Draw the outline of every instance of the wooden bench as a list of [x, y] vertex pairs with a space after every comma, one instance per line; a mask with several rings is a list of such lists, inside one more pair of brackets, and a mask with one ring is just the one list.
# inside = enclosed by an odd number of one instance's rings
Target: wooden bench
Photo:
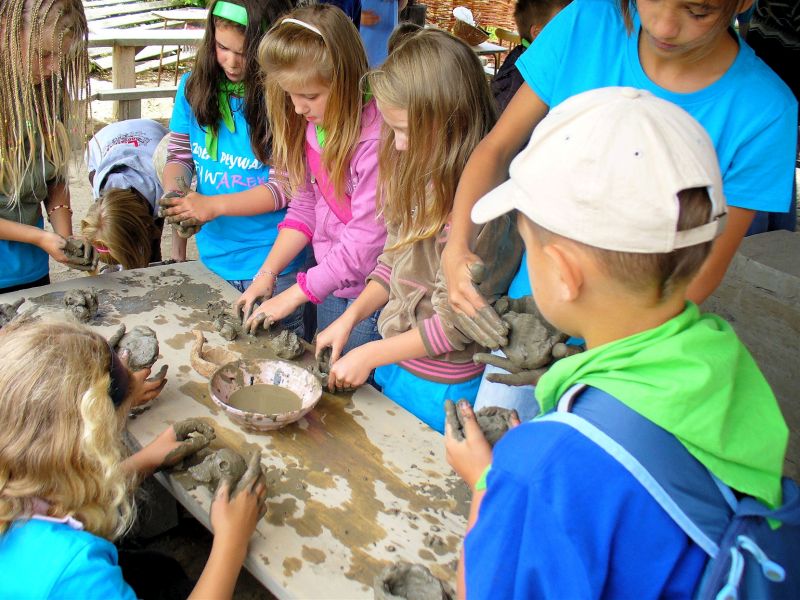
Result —
[[124, 102], [133, 101], [140, 101], [145, 99], [162, 98], [174, 98], [178, 89], [177, 86], [161, 86], [163, 87], [133, 88], [118, 88], [93, 91], [90, 97], [91, 100]]

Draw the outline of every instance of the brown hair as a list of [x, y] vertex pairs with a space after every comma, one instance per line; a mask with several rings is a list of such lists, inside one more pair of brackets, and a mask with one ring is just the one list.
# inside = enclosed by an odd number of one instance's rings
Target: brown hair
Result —
[[291, 10], [293, 3], [289, 0], [225, 0], [245, 8], [248, 16], [247, 27], [212, 14], [216, 0], [209, 5], [209, 14], [204, 37], [198, 48], [193, 69], [186, 83], [185, 92], [187, 100], [198, 123], [202, 127], [217, 130], [220, 125], [221, 117], [219, 106], [219, 85], [228, 79], [216, 60], [216, 27], [229, 27], [239, 30], [245, 37], [244, 54], [244, 70], [245, 95], [243, 105], [244, 116], [249, 126], [250, 144], [256, 158], [263, 163], [269, 163], [271, 152], [271, 136], [264, 108], [264, 93], [256, 57], [259, 43], [263, 35], [281, 15]]
[[571, 2], [571, 0], [516, 0], [514, 11], [514, 19], [519, 35], [530, 43], [530, 30], [532, 26], [537, 25], [544, 26], [552, 17]]
[[424, 28], [412, 22], [401, 22], [394, 30], [391, 34], [387, 42], [387, 48], [389, 53], [393, 52], [399, 45], [401, 43], [415, 33]]
[[293, 193], [306, 184], [305, 138], [306, 120], [296, 113], [290, 98], [281, 86], [281, 82], [300, 82], [318, 81], [331, 88], [323, 120], [328, 139], [322, 152], [322, 162], [333, 183], [335, 194], [340, 197], [344, 194], [347, 173], [352, 153], [361, 135], [361, 116], [364, 102], [361, 87], [361, 81], [368, 68], [366, 55], [358, 32], [350, 19], [337, 7], [326, 4], [318, 4], [294, 10], [289, 16], [316, 27], [322, 35], [295, 24], [276, 24], [262, 40], [258, 53], [259, 63], [264, 74], [268, 116], [273, 135], [273, 163], [279, 176], [285, 179]]
[[[633, 291], [643, 292], [655, 289], [660, 300], [670, 297], [678, 287], [689, 282], [699, 270], [710, 252], [713, 242], [708, 242], [675, 250], [668, 253], [635, 253], [606, 250], [584, 244], [577, 240], [569, 240], [591, 253], [609, 276], [620, 282]], [[692, 188], [678, 192], [679, 208], [678, 232], [701, 226], [709, 222], [712, 206], [707, 188]], [[553, 233], [530, 221], [537, 232], [544, 233], [542, 239], [564, 237]]]
[[[7, 196], [12, 207], [18, 204], [26, 176], [37, 165], [37, 156], [55, 166], [56, 177], [66, 180], [73, 141], [83, 145], [87, 135], [89, 72], [87, 48], [88, 28], [81, 0], [1, 0], [0, 5], [0, 113], [4, 116], [0, 125], [0, 191]], [[43, 44], [53, 42], [58, 68], [55, 75], [36, 81], [32, 78], [34, 67], [41, 73], [46, 62], [42, 49]]]
[[80, 325], [62, 322], [24, 322], [9, 325], [0, 330], [0, 354], [4, 359], [4, 367], [0, 372], [0, 535], [17, 519], [30, 513], [36, 498], [49, 502], [48, 515], [56, 518], [73, 517], [82, 522], [87, 531], [102, 537], [113, 538], [125, 533], [134, 515], [130, 494], [132, 480], [120, 468], [123, 455], [120, 432], [122, 422], [119, 417], [127, 410], [127, 402], [117, 413], [109, 395], [111, 351], [105, 338]]
[[397, 47], [382, 66], [369, 74], [369, 84], [380, 106], [404, 109], [408, 112], [408, 151], [396, 151], [394, 134], [386, 124], [379, 157], [379, 191], [382, 210], [387, 223], [399, 229], [395, 248], [434, 236], [442, 230], [452, 210], [455, 192], [464, 167], [473, 150], [496, 122], [496, 110], [481, 63], [472, 49], [459, 39], [442, 30], [426, 29], [411, 35]]
[[[708, 40], [713, 39], [722, 32], [728, 29], [743, 0], [719, 0], [720, 6], [720, 11], [715, 25], [706, 35]], [[629, 34], [633, 32], [633, 15], [637, 9], [636, 4], [636, 0], [619, 0], [619, 8], [626, 28]]]
[[108, 264], [121, 264], [124, 269], [130, 269], [147, 267], [151, 260], [152, 241], [160, 234], [153, 218], [150, 205], [138, 193], [131, 189], [107, 188], [103, 193], [100, 199], [92, 205], [81, 223], [82, 236], [94, 244], [99, 243], [107, 247], [110, 253], [100, 253], [100, 259]]

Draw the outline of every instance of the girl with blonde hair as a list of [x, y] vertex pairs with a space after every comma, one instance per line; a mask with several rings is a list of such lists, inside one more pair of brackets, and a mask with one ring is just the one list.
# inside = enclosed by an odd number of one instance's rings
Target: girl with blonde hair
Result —
[[[386, 237], [385, 227], [375, 208], [381, 119], [371, 94], [361, 92], [361, 80], [367, 69], [366, 57], [357, 30], [341, 10], [328, 4], [300, 8], [282, 20], [265, 36], [258, 53], [265, 80], [268, 116], [273, 135], [273, 160], [276, 169], [283, 174], [286, 191], [292, 198], [285, 220], [279, 225], [280, 234], [250, 288], [237, 300], [249, 328], [256, 329], [260, 324], [269, 325], [309, 301], [317, 305], [318, 328], [323, 329], [340, 316], [364, 288], [367, 275], [374, 269]], [[265, 302], [253, 313], [254, 302], [273, 295], [276, 275], [311, 242], [317, 265], [297, 276], [297, 284]], [[344, 351], [377, 338], [376, 312], [356, 330]]]
[[[83, 143], [85, 139], [88, 104], [88, 86], [87, 23], [80, 0], [0, 0], [0, 114], [4, 115], [0, 123], [0, 294], [49, 283], [49, 258], [70, 265], [65, 249], [72, 232], [68, 171], [72, 142]], [[42, 203], [53, 230], [45, 232]]]
[[[131, 493], [135, 479], [186, 456], [187, 432], [172, 426], [139, 452], [125, 460], [120, 434], [130, 407], [151, 400], [161, 389], [147, 381], [148, 369], [131, 373], [102, 337], [81, 325], [65, 323], [23, 322], [0, 329], [0, 352], [5, 362], [0, 374], [0, 563], [6, 576], [0, 578], [0, 598], [136, 598], [134, 592], [123, 579], [112, 540], [127, 532], [134, 517]], [[230, 597], [245, 554], [248, 539], [256, 524], [263, 487], [259, 482], [254, 493], [245, 490], [229, 502], [227, 486], [222, 485], [212, 506], [211, 519], [216, 535], [209, 561], [193, 593], [216, 598]]]
[[[494, 104], [479, 60], [470, 47], [444, 31], [423, 29], [401, 42], [381, 68], [369, 74], [369, 82], [389, 130], [381, 146], [379, 184], [381, 208], [389, 231], [386, 248], [361, 295], [336, 322], [317, 336], [317, 349], [332, 346], [330, 388], [363, 385], [372, 369], [384, 394], [442, 433], [444, 424], [443, 400], [464, 398], [474, 403], [483, 366], [473, 364], [472, 355], [481, 349], [460, 329], [448, 299], [440, 267], [440, 256], [447, 238], [454, 195], [462, 171], [471, 152], [496, 121]], [[492, 262], [479, 289], [491, 298], [506, 292], [521, 256], [521, 241], [509, 216], [483, 226], [478, 235], [477, 254]], [[383, 306], [378, 326], [384, 339], [363, 346], [338, 359], [354, 325]]]

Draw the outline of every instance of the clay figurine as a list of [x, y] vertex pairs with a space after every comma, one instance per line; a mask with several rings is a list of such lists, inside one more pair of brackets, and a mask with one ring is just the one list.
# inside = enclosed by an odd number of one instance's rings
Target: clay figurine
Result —
[[[488, 443], [493, 447], [510, 428], [519, 424], [519, 418], [516, 410], [492, 406], [483, 408], [474, 413], [478, 425], [482, 431]], [[454, 438], [459, 441], [464, 440], [463, 416], [457, 405], [452, 400], [445, 400], [446, 423], [450, 425]]]
[[532, 295], [516, 299], [502, 297], [494, 304], [494, 309], [508, 326], [509, 330], [508, 343], [501, 348], [506, 357], [480, 353], [474, 355], [473, 360], [477, 363], [489, 364], [504, 369], [510, 373], [490, 373], [486, 377], [489, 381], [511, 385], [535, 384], [554, 361], [569, 355], [582, 351], [582, 347], [565, 345], [568, 336], [556, 329], [544, 319], [538, 309]]
[[195, 454], [204, 448], [208, 446], [215, 437], [214, 428], [198, 419], [187, 419], [173, 424], [173, 429], [175, 433], [176, 440], [181, 443], [180, 445], [168, 453], [159, 469], [169, 466], [175, 466], [186, 458]]
[[99, 261], [99, 255], [89, 240], [72, 237], [67, 237], [65, 245], [62, 250], [66, 256], [68, 260], [67, 266], [76, 270], [91, 271], [97, 268]]
[[[482, 346], [495, 350], [507, 344], [508, 326], [491, 306], [488, 305], [476, 311], [473, 317], [457, 312], [455, 314], [456, 325], [461, 332]], [[485, 274], [485, 265], [479, 261], [469, 265], [470, 276], [475, 287], [481, 283]]]
[[211, 489], [215, 489], [219, 481], [223, 479], [229, 480], [232, 487], [236, 485], [246, 470], [246, 464], [244, 458], [236, 452], [228, 448], [223, 448], [210, 454], [199, 464], [188, 469], [189, 472], [195, 480], [208, 485]]
[[213, 302], [208, 302], [207, 311], [212, 320], [213, 325], [223, 338], [229, 341], [236, 339], [244, 330], [236, 318], [230, 313], [230, 304], [223, 300]]
[[207, 341], [202, 332], [198, 330], [192, 330], [195, 340], [190, 351], [190, 364], [199, 374], [209, 379], [217, 369], [223, 365], [238, 359], [238, 355], [221, 347], [207, 345]]
[[305, 349], [301, 340], [294, 331], [287, 330], [282, 330], [279, 334], [273, 337], [269, 341], [270, 347], [275, 353], [277, 357], [287, 360], [292, 360], [300, 356], [304, 353]]
[[426, 566], [419, 564], [413, 564], [403, 561], [399, 561], [385, 568], [375, 580], [374, 585], [374, 600], [452, 600], [456, 597], [449, 585], [436, 578]]
[[63, 299], [65, 307], [74, 315], [76, 319], [82, 322], [88, 322], [96, 316], [98, 309], [98, 303], [97, 292], [93, 287], [88, 290], [82, 289], [75, 289], [67, 291]]
[[129, 351], [128, 367], [132, 372], [151, 367], [158, 358], [159, 346], [155, 331], [148, 327], [139, 325], [127, 332], [124, 324], [119, 327], [109, 340], [109, 344], [118, 352], [125, 350]]

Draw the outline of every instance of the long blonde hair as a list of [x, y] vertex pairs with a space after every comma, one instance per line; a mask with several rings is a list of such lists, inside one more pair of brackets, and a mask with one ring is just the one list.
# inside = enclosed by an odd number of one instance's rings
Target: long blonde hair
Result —
[[106, 340], [83, 326], [66, 323], [35, 322], [8, 326], [0, 330], [0, 355], [5, 359], [0, 374], [0, 534], [5, 532], [13, 520], [30, 512], [34, 500], [40, 499], [50, 503], [48, 515], [59, 518], [69, 516], [79, 519], [88, 531], [111, 540], [125, 532], [134, 517], [129, 492], [131, 481], [121, 471], [122, 448], [119, 423], [109, 393], [111, 351]]
[[450, 34], [440, 30], [426, 29], [411, 35], [396, 48], [381, 67], [368, 75], [369, 85], [379, 105], [406, 110], [408, 114], [408, 149], [403, 152], [396, 150], [394, 133], [386, 125], [379, 158], [379, 201], [387, 224], [398, 231], [395, 249], [434, 236], [445, 226], [452, 210], [454, 197], [461, 174], [472, 151], [496, 122], [496, 109], [480, 62], [471, 48]]
[[[57, 178], [67, 179], [72, 140], [79, 140], [78, 145], [86, 141], [88, 110], [89, 71], [87, 50], [88, 28], [81, 0], [0, 0], [0, 66], [0, 113], [3, 117], [0, 123], [0, 191], [9, 197], [10, 207], [18, 204], [25, 177], [36, 164], [36, 155], [54, 165]], [[45, 64], [42, 46], [52, 40], [58, 64], [57, 74], [36, 82], [31, 75], [36, 67], [41, 74]]]
[[322, 162], [333, 184], [336, 196], [343, 196], [350, 158], [361, 133], [361, 114], [363, 107], [361, 80], [368, 68], [365, 52], [357, 30], [347, 16], [338, 8], [327, 4], [319, 4], [298, 9], [287, 15], [319, 29], [321, 36], [307, 28], [291, 23], [279, 22], [264, 36], [258, 51], [259, 62], [263, 73], [269, 122], [273, 137], [273, 163], [281, 177], [285, 177], [290, 189], [294, 193], [306, 183], [305, 139], [306, 121], [301, 115], [296, 114], [291, 100], [280, 84], [291, 81], [296, 84], [317, 81], [331, 87], [323, 121], [326, 132], [326, 143], [322, 153]]
[[131, 189], [110, 188], [103, 191], [102, 197], [90, 207], [86, 215], [81, 222], [81, 235], [93, 243], [99, 243], [109, 248], [109, 253], [100, 254], [100, 259], [107, 264], [121, 264], [124, 269], [146, 268], [151, 260], [152, 242], [159, 234], [149, 205], [146, 200]]

